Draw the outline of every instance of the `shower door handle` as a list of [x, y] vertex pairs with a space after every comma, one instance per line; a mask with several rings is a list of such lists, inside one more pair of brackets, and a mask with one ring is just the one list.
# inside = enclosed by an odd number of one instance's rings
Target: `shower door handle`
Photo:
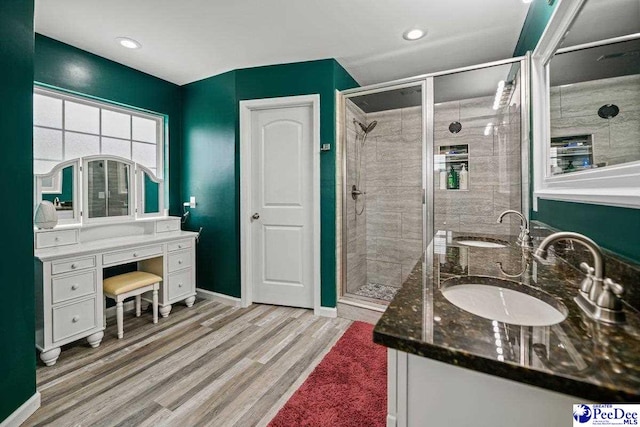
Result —
[[258, 213], [254, 213], [251, 218], [254, 220], [258, 220], [260, 218], [260, 214]]

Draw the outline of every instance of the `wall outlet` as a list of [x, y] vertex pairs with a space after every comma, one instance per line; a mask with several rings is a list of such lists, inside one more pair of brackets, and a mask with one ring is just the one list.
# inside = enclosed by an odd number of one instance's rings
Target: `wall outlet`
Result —
[[196, 198], [195, 196], [191, 196], [190, 198], [189, 205], [190, 208], [195, 208], [196, 206]]

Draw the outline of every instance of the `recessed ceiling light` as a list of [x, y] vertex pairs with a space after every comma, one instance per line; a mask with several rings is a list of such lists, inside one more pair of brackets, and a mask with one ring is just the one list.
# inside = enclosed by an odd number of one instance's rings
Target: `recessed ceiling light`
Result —
[[527, 4], [532, 3], [533, 0], [522, 0], [523, 3]]
[[420, 29], [415, 28], [417, 29], [412, 29], [408, 30], [403, 33], [403, 38], [406, 40], [412, 41], [417, 40], [425, 36], [426, 32]]
[[133, 39], [126, 37], [119, 37], [116, 39], [120, 45], [126, 48], [131, 49], [137, 49], [141, 48], [141, 44], [137, 41]]

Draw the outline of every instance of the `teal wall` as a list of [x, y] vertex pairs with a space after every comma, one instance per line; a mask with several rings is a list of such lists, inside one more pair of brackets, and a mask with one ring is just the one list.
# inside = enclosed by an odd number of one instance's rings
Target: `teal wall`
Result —
[[561, 230], [578, 232], [587, 235], [603, 247], [636, 262], [640, 262], [640, 209], [630, 209], [618, 207], [546, 200], [539, 200], [538, 211], [534, 218]]
[[197, 196], [197, 207], [192, 209], [186, 225], [192, 229], [204, 227], [197, 250], [197, 287], [240, 298], [239, 200], [239, 185], [236, 179], [236, 146], [235, 137], [237, 118], [235, 93], [236, 73], [234, 71], [183, 86], [183, 149], [182, 154], [183, 168], [182, 193], [186, 198], [192, 195]]
[[55, 40], [36, 33], [35, 42], [34, 81], [48, 85], [113, 102], [167, 115], [169, 130], [168, 159], [164, 168], [170, 168], [169, 179], [169, 205], [171, 215], [180, 215], [182, 202], [180, 197], [181, 107], [181, 91], [179, 86]]
[[33, 0], [5, 0], [0, 3], [0, 56], [2, 63], [0, 67], [0, 97], [2, 101], [0, 115], [0, 127], [2, 134], [0, 149], [3, 200], [11, 205], [10, 209], [2, 209], [4, 243], [10, 242], [11, 256], [0, 257], [0, 293], [4, 301], [0, 313], [0, 338], [2, 342], [0, 349], [0, 422], [11, 414], [35, 393], [35, 360], [34, 285], [32, 202], [33, 187], [32, 172], [32, 96], [34, 43], [33, 38]]
[[193, 210], [188, 224], [191, 229], [205, 228], [198, 249], [198, 287], [238, 297], [240, 292], [239, 202], [240, 198], [239, 143], [239, 100], [314, 94], [320, 94], [320, 143], [330, 143], [333, 150], [321, 153], [321, 258], [322, 306], [334, 307], [336, 302], [335, 252], [335, 91], [358, 86], [357, 84], [334, 59], [323, 60], [244, 69], [213, 77], [185, 86], [183, 91], [184, 123], [183, 142], [184, 196], [194, 195], [199, 199], [198, 207]]

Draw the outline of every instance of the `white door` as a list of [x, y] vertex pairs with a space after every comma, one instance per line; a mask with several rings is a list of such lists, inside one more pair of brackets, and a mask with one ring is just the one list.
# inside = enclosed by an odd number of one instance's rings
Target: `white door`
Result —
[[313, 263], [314, 259], [313, 224], [314, 199], [313, 194], [313, 109], [311, 105], [255, 110], [251, 111], [251, 189], [250, 202], [252, 254], [251, 253], [253, 297], [254, 302], [313, 308]]

